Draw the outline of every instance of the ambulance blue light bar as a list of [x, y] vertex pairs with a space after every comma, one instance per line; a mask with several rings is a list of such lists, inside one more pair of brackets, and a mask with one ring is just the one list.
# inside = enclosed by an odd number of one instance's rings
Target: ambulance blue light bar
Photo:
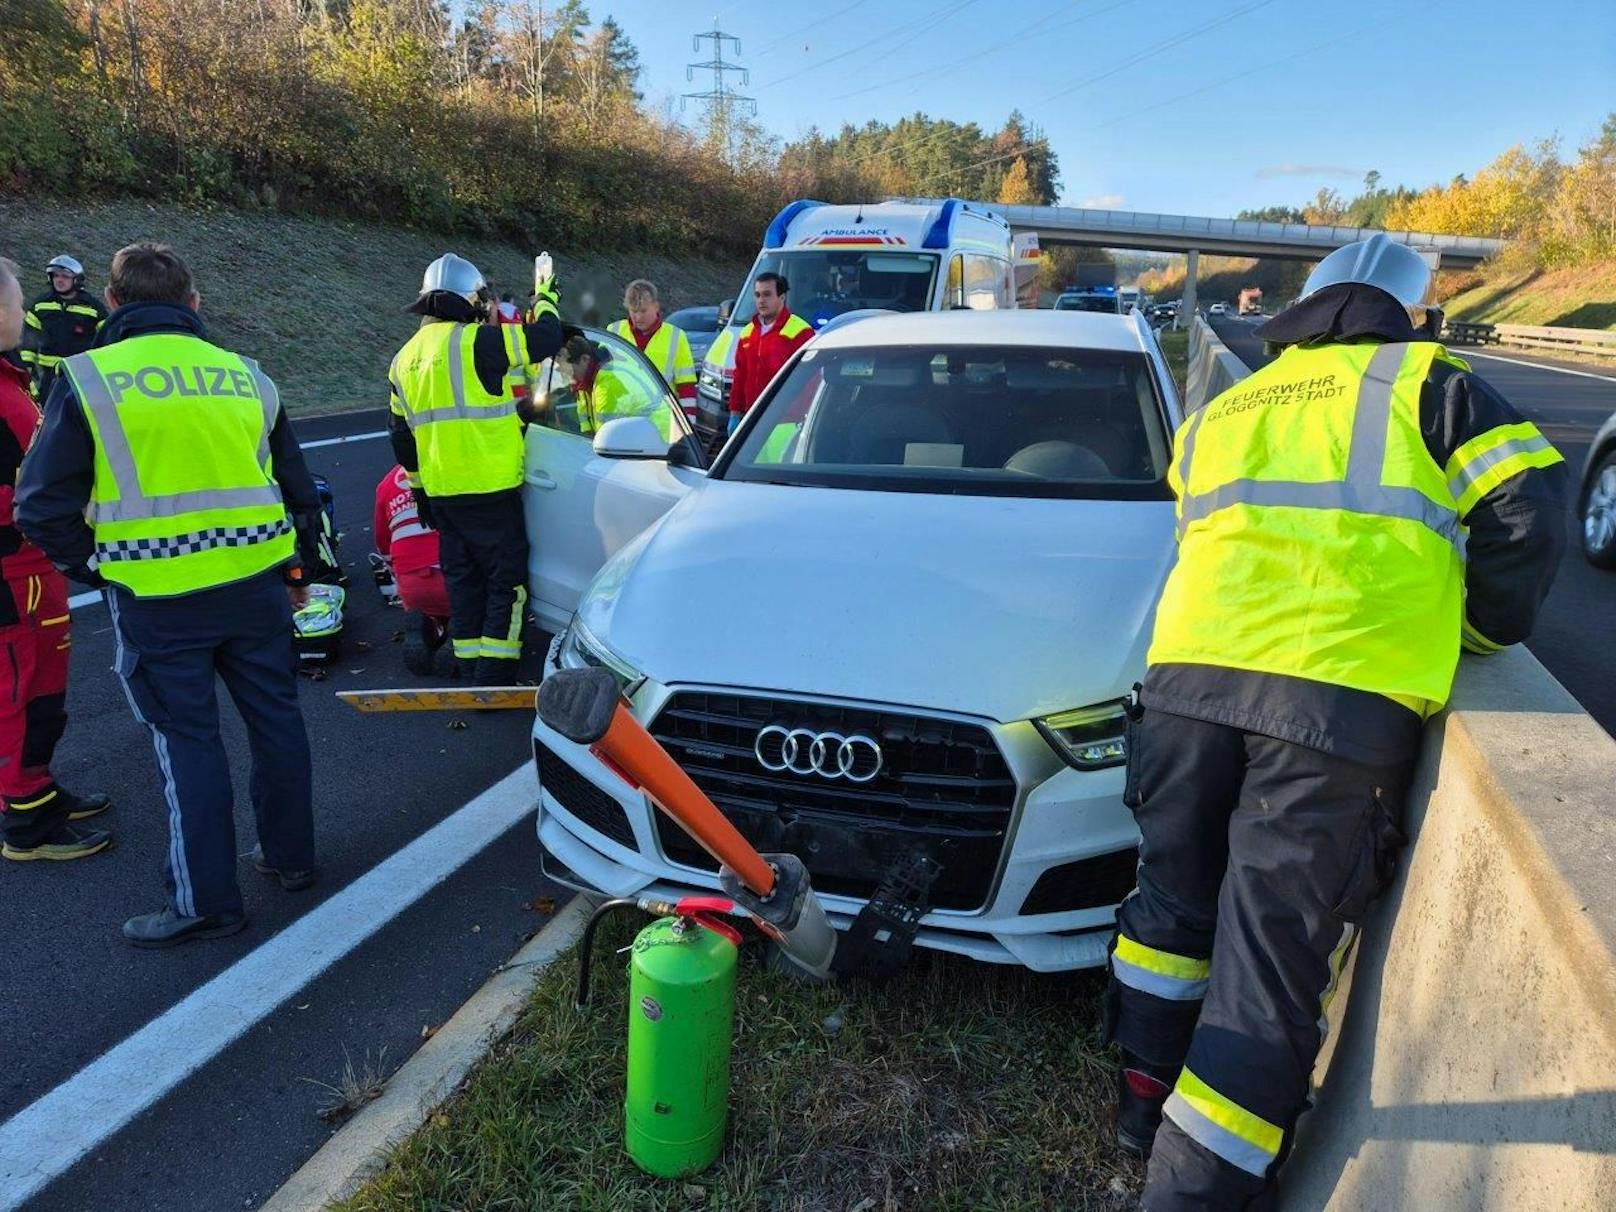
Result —
[[782, 248], [786, 239], [790, 223], [799, 215], [808, 210], [825, 205], [820, 201], [803, 199], [791, 202], [783, 208], [766, 229], [764, 240], [764, 249]]
[[955, 210], [963, 204], [958, 198], [950, 198], [943, 203], [937, 218], [924, 236], [921, 247], [929, 249], [948, 247], [950, 240], [950, 230]]

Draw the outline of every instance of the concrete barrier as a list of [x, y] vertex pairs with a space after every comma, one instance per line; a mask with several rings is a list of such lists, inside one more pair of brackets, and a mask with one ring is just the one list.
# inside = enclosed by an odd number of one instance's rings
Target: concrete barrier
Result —
[[1329, 1039], [1315, 1075], [1315, 1109], [1304, 1117], [1283, 1186], [1285, 1212], [1320, 1209], [1608, 1209], [1616, 1206], [1616, 744], [1525, 649], [1515, 649], [1496, 656], [1463, 660], [1450, 710], [1431, 725], [1409, 809], [1410, 844], [1398, 880], [1367, 921], [1347, 991], [1331, 1008]]
[[1186, 414], [1195, 411], [1249, 373], [1249, 369], [1217, 336], [1205, 319], [1198, 313], [1192, 317], [1189, 331], [1186, 388], [1183, 404]]

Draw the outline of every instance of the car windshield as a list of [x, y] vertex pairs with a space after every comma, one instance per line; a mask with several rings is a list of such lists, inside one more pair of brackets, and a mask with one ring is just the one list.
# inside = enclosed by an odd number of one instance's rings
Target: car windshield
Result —
[[728, 480], [870, 490], [1013, 496], [1112, 499], [1167, 499], [1168, 431], [1150, 362], [1142, 353], [1068, 348], [936, 345], [821, 347], [810, 345], [757, 406], [740, 444], [727, 454], [716, 475]]
[[1070, 310], [1115, 314], [1120, 310], [1116, 296], [1104, 295], [1064, 295], [1057, 298], [1055, 305], [1055, 310]]
[[769, 272], [784, 274], [788, 283], [787, 303], [791, 311], [819, 327], [832, 317], [854, 310], [875, 309], [902, 312], [924, 311], [930, 307], [938, 261], [935, 254], [869, 250], [810, 249], [772, 252], [761, 258], [736, 303], [731, 324], [744, 325], [752, 319], [756, 310], [751, 287], [758, 274]]
[[678, 310], [666, 317], [666, 322], [687, 333], [714, 333], [718, 327], [718, 309], [714, 307], [691, 307]]

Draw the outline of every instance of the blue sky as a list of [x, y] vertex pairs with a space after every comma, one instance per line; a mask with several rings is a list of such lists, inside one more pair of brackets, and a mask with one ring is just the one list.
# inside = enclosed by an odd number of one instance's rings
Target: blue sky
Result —
[[1066, 203], [1227, 216], [1244, 207], [1306, 201], [1322, 184], [1355, 193], [1366, 170], [1379, 169], [1386, 184], [1424, 185], [1474, 170], [1511, 144], [1558, 133], [1571, 148], [1591, 135], [1616, 103], [1616, 4], [1609, 0], [1437, 0], [1361, 0], [1341, 6], [1258, 0], [840, 0], [785, 4], [774, 0], [593, 0], [592, 16], [615, 15], [641, 51], [647, 101], [677, 110], [679, 93], [710, 88], [710, 74], [687, 83], [685, 64], [710, 55], [693, 52], [690, 34], [719, 24], [739, 37], [761, 123], [782, 138], [915, 111], [995, 127], [1013, 107], [1042, 125], [1060, 159]]

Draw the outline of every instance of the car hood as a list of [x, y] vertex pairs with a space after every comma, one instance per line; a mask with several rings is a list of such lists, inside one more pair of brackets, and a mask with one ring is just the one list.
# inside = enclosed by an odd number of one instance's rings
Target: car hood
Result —
[[578, 610], [585, 627], [635, 667], [661, 683], [696, 683], [898, 704], [1013, 721], [1119, 697], [1142, 675], [1154, 605], [1174, 555], [1172, 503], [1023, 499], [861, 491], [707, 481], [604, 566]]

